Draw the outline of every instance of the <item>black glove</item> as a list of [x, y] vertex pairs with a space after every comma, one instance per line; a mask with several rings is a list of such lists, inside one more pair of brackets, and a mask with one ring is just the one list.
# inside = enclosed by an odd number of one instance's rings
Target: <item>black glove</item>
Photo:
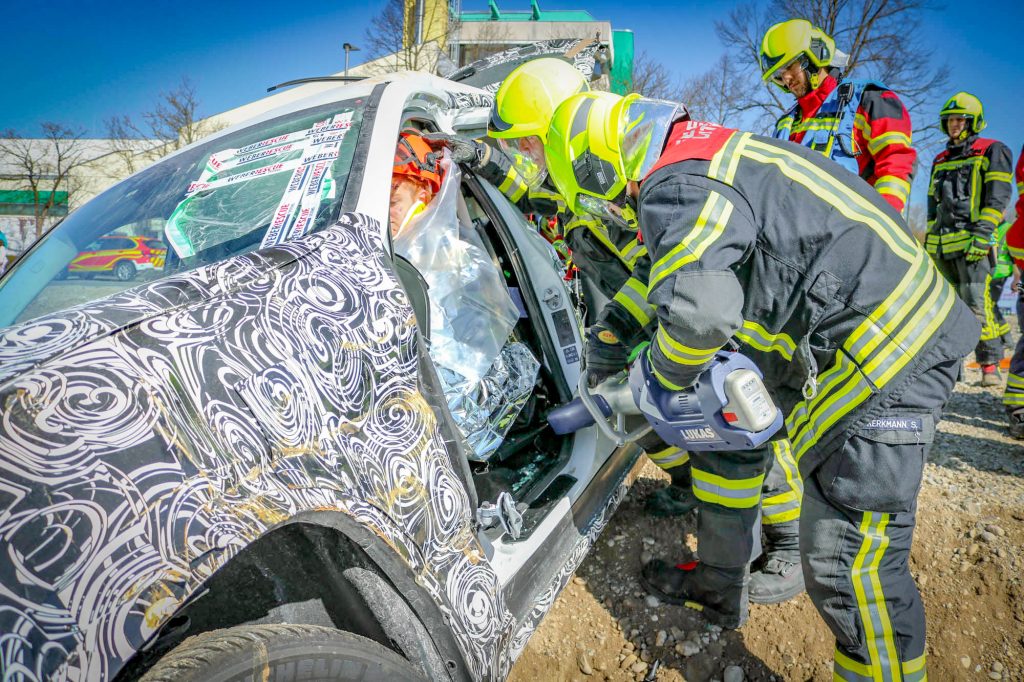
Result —
[[626, 346], [610, 328], [603, 323], [599, 322], [591, 326], [587, 332], [586, 365], [588, 372], [588, 385], [593, 388], [609, 377], [625, 369], [627, 365], [629, 350]]
[[466, 164], [472, 169], [477, 169], [485, 163], [489, 155], [489, 148], [484, 144], [468, 138], [442, 133], [425, 133], [421, 135], [434, 150], [445, 148], [449, 150], [453, 162], [460, 164]]

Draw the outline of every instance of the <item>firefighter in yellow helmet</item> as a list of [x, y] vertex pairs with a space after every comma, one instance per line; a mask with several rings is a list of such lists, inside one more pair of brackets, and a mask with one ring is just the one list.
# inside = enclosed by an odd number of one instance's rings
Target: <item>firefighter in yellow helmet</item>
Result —
[[833, 39], [818, 27], [803, 19], [793, 19], [772, 25], [762, 39], [760, 58], [763, 80], [770, 81], [796, 98], [796, 102], [776, 123], [774, 137], [792, 141], [820, 152], [867, 181], [899, 212], [904, 212], [909, 195], [916, 154], [911, 145], [912, 126], [908, 112], [896, 94], [878, 81], [844, 78], [839, 65], [845, 65], [845, 56], [839, 57]]
[[[572, 208], [548, 181], [543, 147], [553, 110], [566, 98], [589, 89], [581, 73], [565, 61], [555, 58], [541, 58], [526, 63], [513, 70], [497, 90], [488, 126], [488, 136], [498, 141], [501, 152], [486, 144], [455, 136], [436, 134], [426, 136], [435, 143], [451, 148], [454, 161], [466, 164], [497, 187], [525, 213], [557, 216], [574, 259], [588, 283], [597, 287], [613, 303], [604, 310], [588, 310], [593, 317], [588, 330], [588, 368], [595, 383], [622, 369], [631, 350], [642, 342], [654, 316], [646, 300], [646, 284], [630, 275], [636, 265], [646, 259], [646, 250], [629, 220], [630, 210], [596, 217], [585, 210]], [[664, 488], [649, 499], [648, 510], [658, 515], [680, 515], [692, 511], [697, 504], [690, 489], [688, 454], [657, 439], [658, 449], [647, 450], [657, 465], [669, 473], [674, 485]], [[607, 92], [595, 96], [617, 97]]]
[[995, 262], [991, 238], [1012, 196], [1012, 154], [1002, 142], [978, 136], [986, 125], [981, 101], [970, 93], [958, 92], [945, 103], [939, 114], [941, 129], [949, 136], [946, 148], [936, 156], [932, 166], [928, 197], [926, 248], [937, 266], [982, 323], [982, 333], [974, 353], [982, 371], [982, 385], [997, 386], [1001, 384], [998, 365], [1002, 358], [1009, 331], [1008, 325], [998, 322], [989, 286]]
[[[960, 364], [979, 333], [977, 321], [936, 269], [907, 226], [879, 194], [817, 153], [788, 143], [690, 119], [678, 106], [631, 96], [610, 107], [577, 94], [556, 109], [545, 148], [552, 181], [569, 200], [636, 206], [644, 239], [650, 251], [649, 302], [655, 306], [658, 328], [640, 371], [644, 382], [670, 393], [690, 388], [731, 339], [759, 366], [773, 398], [787, 416], [786, 427], [805, 487], [801, 513], [800, 553], [808, 594], [837, 639], [834, 678], [844, 680], [925, 680], [925, 612], [908, 566], [917, 494], [936, 423], [953, 389]], [[666, 601], [695, 609], [723, 627], [739, 627], [747, 619], [746, 566], [758, 536], [758, 505], [769, 453], [763, 448], [737, 452], [691, 452], [694, 490], [700, 502], [698, 534], [700, 561], [679, 565], [656, 559], [642, 567], [644, 587]]]

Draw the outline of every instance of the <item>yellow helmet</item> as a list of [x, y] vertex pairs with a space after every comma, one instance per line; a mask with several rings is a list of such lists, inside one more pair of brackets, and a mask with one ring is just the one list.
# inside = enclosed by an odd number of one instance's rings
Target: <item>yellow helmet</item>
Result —
[[788, 90], [781, 80], [781, 75], [795, 60], [803, 60], [803, 68], [807, 71], [812, 89], [819, 85], [818, 69], [829, 66], [835, 53], [835, 44], [832, 38], [805, 19], [793, 19], [772, 25], [766, 32], [762, 41], [760, 53], [760, 66], [762, 70], [762, 80], [766, 81], [771, 80], [783, 90]]
[[560, 104], [555, 111], [546, 137], [545, 154], [549, 175], [570, 209], [577, 213], [604, 214], [604, 203], [620, 198], [627, 181], [621, 153], [619, 121], [622, 97], [608, 92], [594, 91], [573, 95]]
[[944, 105], [940, 111], [940, 127], [948, 136], [947, 120], [950, 115], [962, 115], [969, 119], [970, 124], [961, 135], [961, 139], [968, 137], [968, 129], [975, 134], [979, 133], [986, 125], [983, 106], [979, 98], [969, 93], [961, 91], [952, 96]]
[[556, 58], [539, 58], [520, 65], [505, 78], [496, 92], [488, 126], [488, 136], [499, 139], [519, 138], [534, 135], [545, 141], [549, 124], [556, 107], [573, 94], [589, 91], [589, 87], [583, 74], [566, 61]]

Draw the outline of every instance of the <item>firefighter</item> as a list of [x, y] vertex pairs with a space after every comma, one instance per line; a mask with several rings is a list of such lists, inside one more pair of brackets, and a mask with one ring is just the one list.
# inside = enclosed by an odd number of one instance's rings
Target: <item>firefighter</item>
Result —
[[[1021, 334], [1011, 359], [1003, 401], [1007, 415], [1009, 434], [1016, 439], [1024, 439], [1024, 297], [1019, 292], [1016, 305], [1017, 320]], [[1016, 217], [1006, 236], [1007, 251], [1018, 268], [1024, 270], [1024, 149], [1023, 147], [1017, 161], [1015, 174], [1016, 178], [1018, 197], [1015, 209]]]
[[[646, 248], [637, 238], [636, 230], [618, 214], [599, 221], [587, 213], [570, 209], [548, 180], [543, 147], [553, 109], [571, 95], [589, 90], [585, 78], [576, 68], [558, 58], [541, 58], [527, 62], [513, 70], [497, 89], [488, 126], [488, 136], [498, 141], [501, 152], [488, 145], [469, 139], [439, 133], [426, 136], [436, 145], [450, 148], [454, 162], [462, 163], [500, 189], [522, 212], [557, 216], [577, 268], [614, 304], [602, 309], [588, 329], [588, 366], [594, 384], [621, 370], [633, 349], [643, 342], [654, 313], [646, 301], [646, 283], [630, 276], [638, 260], [646, 258]], [[646, 504], [649, 512], [660, 517], [687, 514], [697, 506], [691, 491], [687, 452], [668, 446], [652, 434], [640, 443], [650, 458], [669, 475], [673, 484], [652, 495]]]
[[[840, 172], [818, 153], [776, 140], [689, 119], [681, 106], [630, 96], [614, 103], [577, 94], [558, 107], [545, 147], [551, 176], [569, 205], [580, 205], [580, 194], [607, 201], [608, 211], [634, 206], [651, 262], [648, 297], [659, 323], [648, 357], [653, 376], [667, 392], [690, 387], [722, 346], [745, 332], [750, 339], [739, 346], [764, 371], [765, 383], [786, 415], [786, 427], [805, 487], [801, 513], [800, 553], [809, 596], [836, 636], [835, 679], [925, 679], [925, 626], [921, 599], [909, 570], [909, 555], [923, 465], [943, 406], [953, 389], [961, 361], [979, 334], [977, 322], [886, 200], [849, 174]], [[763, 448], [742, 452], [691, 453], [694, 491], [700, 502], [698, 536], [701, 561], [677, 566], [657, 559], [642, 568], [644, 586], [667, 601], [695, 608], [723, 627], [737, 628], [747, 619], [745, 567], [755, 541], [757, 510], [768, 453]]]
[[834, 39], [804, 19], [792, 19], [772, 26], [763, 37], [759, 59], [763, 78], [795, 96], [796, 102], [776, 123], [774, 137], [792, 141], [820, 152], [867, 181], [900, 213], [904, 213], [909, 195], [916, 154], [911, 145], [912, 126], [908, 112], [896, 94], [881, 83], [873, 80], [845, 79], [837, 65], [845, 60], [845, 56], [837, 58]]
[[940, 111], [940, 127], [949, 138], [946, 147], [934, 160], [928, 192], [926, 248], [942, 274], [948, 279], [982, 324], [982, 333], [975, 351], [977, 361], [982, 369], [982, 386], [997, 386], [1001, 383], [998, 367], [1003, 355], [1005, 330], [1000, 328], [995, 316], [995, 302], [991, 299], [990, 282], [994, 261], [991, 245], [993, 231], [1000, 223], [1012, 191], [1012, 158], [1009, 149], [1002, 142], [978, 137], [986, 125], [982, 104], [978, 98], [966, 92], [959, 92], [950, 98]]

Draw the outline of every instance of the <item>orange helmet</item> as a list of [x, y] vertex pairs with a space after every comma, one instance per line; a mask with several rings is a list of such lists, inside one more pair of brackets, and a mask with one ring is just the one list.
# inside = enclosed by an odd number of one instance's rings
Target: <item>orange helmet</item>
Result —
[[393, 174], [410, 176], [427, 183], [436, 195], [440, 190], [443, 174], [440, 164], [442, 153], [433, 151], [418, 131], [413, 128], [407, 128], [401, 132], [395, 154]]

